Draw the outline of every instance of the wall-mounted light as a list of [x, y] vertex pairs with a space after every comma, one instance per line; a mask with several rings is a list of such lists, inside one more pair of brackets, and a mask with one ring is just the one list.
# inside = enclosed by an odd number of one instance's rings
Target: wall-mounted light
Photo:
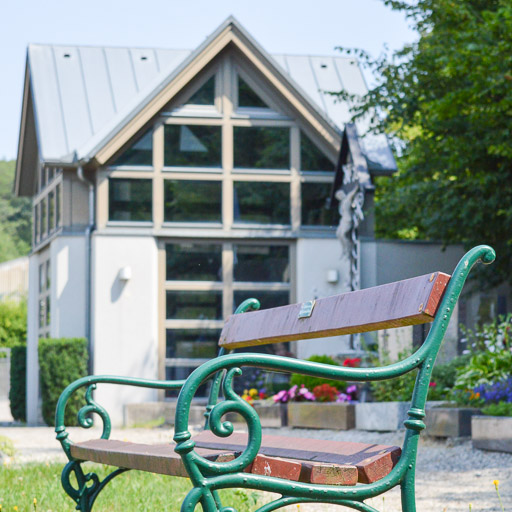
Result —
[[328, 283], [333, 284], [334, 284], [338, 283], [339, 279], [339, 274], [338, 270], [334, 269], [331, 269], [327, 271], [327, 275], [326, 279]]
[[122, 267], [119, 271], [118, 276], [121, 281], [129, 281], [132, 277], [132, 270], [130, 266], [124, 266], [126, 267]]

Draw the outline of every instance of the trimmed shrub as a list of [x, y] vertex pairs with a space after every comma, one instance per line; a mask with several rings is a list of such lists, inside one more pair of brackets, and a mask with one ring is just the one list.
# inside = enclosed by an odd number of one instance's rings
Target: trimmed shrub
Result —
[[3, 302], [0, 302], [0, 347], [5, 347], [9, 348], [26, 342], [27, 312], [27, 306], [25, 300], [19, 303], [7, 301]]
[[9, 397], [11, 414], [15, 420], [26, 422], [26, 345], [16, 345], [11, 348], [10, 361], [10, 384]]
[[[295, 373], [291, 375], [290, 384], [291, 386], [295, 385], [299, 386], [304, 385], [311, 393], [315, 387], [327, 384], [334, 387], [339, 391], [344, 391], [346, 387], [346, 382], [303, 375]], [[331, 357], [324, 355], [313, 355], [306, 360], [330, 365], [339, 366], [339, 364]]]
[[[41, 338], [39, 342], [39, 360], [43, 419], [49, 425], [53, 426], [55, 422], [55, 411], [58, 399], [60, 395], [67, 385], [79, 378], [86, 376], [88, 372], [88, 361], [87, 340], [83, 338], [63, 338], [59, 339]], [[77, 425], [77, 412], [85, 403], [84, 397], [86, 389], [80, 389], [68, 399], [65, 415], [65, 425]]]

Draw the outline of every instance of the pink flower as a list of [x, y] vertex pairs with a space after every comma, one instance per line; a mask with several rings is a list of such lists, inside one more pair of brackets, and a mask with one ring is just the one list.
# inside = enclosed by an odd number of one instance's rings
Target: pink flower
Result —
[[357, 386], [353, 384], [353, 385], [348, 386], [346, 390], [347, 394], [351, 394], [356, 392], [357, 390]]

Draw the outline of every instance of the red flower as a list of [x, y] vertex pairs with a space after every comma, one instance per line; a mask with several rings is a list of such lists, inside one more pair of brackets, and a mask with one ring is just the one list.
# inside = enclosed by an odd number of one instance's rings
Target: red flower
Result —
[[343, 365], [343, 366], [348, 367], [359, 367], [359, 366], [361, 362], [361, 358], [348, 358], [344, 360]]
[[430, 382], [429, 385], [429, 387], [436, 387], [437, 383], [436, 385], [436, 382]]

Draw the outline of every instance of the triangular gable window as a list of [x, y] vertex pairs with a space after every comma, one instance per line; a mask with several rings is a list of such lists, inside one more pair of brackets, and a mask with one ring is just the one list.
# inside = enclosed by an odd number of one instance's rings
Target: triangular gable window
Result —
[[207, 82], [200, 87], [192, 96], [185, 104], [192, 105], [214, 105], [215, 93], [215, 76], [212, 76]]
[[122, 166], [137, 165], [152, 166], [153, 140], [153, 130], [151, 129], [143, 135], [140, 139], [122, 154], [121, 154], [113, 164], [115, 166]]
[[301, 134], [301, 171], [313, 171], [334, 172], [334, 165], [316, 146], [302, 131]]
[[238, 107], [244, 107], [269, 108], [268, 106], [252, 88], [238, 75]]

